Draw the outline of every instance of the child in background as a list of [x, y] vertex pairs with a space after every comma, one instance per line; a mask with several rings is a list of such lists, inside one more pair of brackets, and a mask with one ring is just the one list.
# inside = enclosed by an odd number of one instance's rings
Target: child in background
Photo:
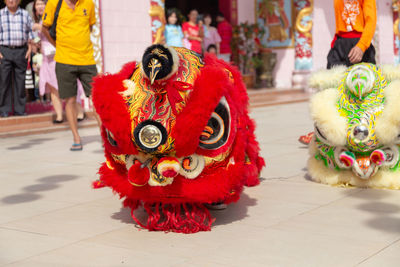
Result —
[[184, 36], [180, 25], [179, 20], [176, 9], [169, 9], [167, 12], [167, 26], [166, 24], [165, 29], [164, 36], [165, 34], [166, 43], [168, 46], [181, 47], [183, 46], [183, 40]]
[[217, 55], [217, 49], [216, 45], [212, 44], [210, 44], [207, 48], [207, 52], [211, 54]]
[[203, 48], [207, 50], [207, 53], [210, 45], [214, 45], [216, 49], [216, 54], [219, 54], [219, 50], [221, 39], [220, 35], [215, 27], [211, 26], [212, 20], [212, 18], [210, 14], [205, 14], [204, 17], [204, 31]]

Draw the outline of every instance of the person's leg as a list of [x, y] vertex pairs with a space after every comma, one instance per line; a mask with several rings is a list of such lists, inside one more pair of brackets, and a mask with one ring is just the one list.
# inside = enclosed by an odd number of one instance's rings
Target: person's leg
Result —
[[376, 64], [376, 58], [375, 60], [376, 52], [374, 46], [371, 44], [370, 46], [365, 52], [362, 59], [362, 62]]
[[[341, 57], [338, 48], [336, 47], [340, 45], [336, 44], [335, 45], [329, 52], [327, 58], [327, 69], [330, 69], [334, 67], [334, 66], [345, 65], [346, 65], [346, 63]], [[338, 42], [338, 41], [339, 40], [335, 41]]]
[[76, 97], [70, 97], [65, 100], [66, 102], [66, 108], [65, 106], [66, 112], [66, 116], [71, 129], [73, 135], [74, 143], [80, 143], [81, 141], [77, 128], [77, 119], [76, 121], [77, 113], [75, 104], [76, 100]]
[[84, 120], [85, 116], [85, 114], [82, 105], [82, 98], [84, 94], [84, 90], [81, 83], [78, 78], [77, 85], [77, 100], [76, 104], [77, 110], [77, 118], [78, 122]]
[[79, 102], [78, 100], [76, 103], [77, 116], [77, 120], [78, 122], [84, 120], [85, 116], [85, 114], [82, 106]]
[[3, 55], [3, 59], [0, 59], [0, 115], [3, 116], [8, 116], [8, 113], [11, 112], [12, 106], [11, 90], [12, 90], [11, 86], [12, 64], [9, 53], [7, 48], [0, 47], [0, 51]]
[[82, 150], [81, 139], [79, 135], [77, 126], [76, 101], [77, 87], [78, 67], [71, 65], [56, 63], [56, 73], [59, 90], [59, 94], [61, 99], [65, 99], [66, 103], [65, 109], [66, 113], [66, 117], [73, 135], [73, 139], [74, 143], [70, 150]]
[[63, 115], [62, 102], [59, 96], [58, 90], [52, 86], [48, 84], [47, 86], [49, 86], [50, 90], [50, 95], [53, 107], [55, 111], [56, 115], [56, 122], [62, 122], [63, 120]]
[[[80, 66], [79, 76], [79, 80], [80, 80], [84, 90], [86, 96], [90, 98], [90, 102], [91, 100], [91, 92], [93, 79], [97, 74], [97, 70], [96, 65], [90, 65], [88, 66]], [[100, 128], [101, 124], [101, 121], [94, 108], [93, 109], [94, 115], [96, 119], [99, 126]]]
[[26, 52], [27, 48], [23, 49], [14, 49], [14, 86], [15, 90], [14, 99], [14, 114], [20, 115], [25, 113], [26, 96], [25, 85], [25, 81], [28, 61], [25, 57]]

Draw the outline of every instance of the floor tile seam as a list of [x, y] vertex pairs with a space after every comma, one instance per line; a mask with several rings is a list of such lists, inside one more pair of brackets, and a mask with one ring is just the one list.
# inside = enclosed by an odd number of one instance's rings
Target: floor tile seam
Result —
[[[89, 242], [85, 241], [87, 240], [94, 237], [112, 232], [123, 228], [127, 226], [122, 226], [109, 231], [106, 231], [102, 233], [99, 233], [90, 237], [87, 237], [72, 241], [62, 245], [55, 248], [50, 249], [28, 257], [12, 262], [6, 264], [5, 266], [16, 263], [25, 261], [35, 257], [43, 255], [69, 246], [83, 242], [90, 243], [96, 243], [94, 242]], [[56, 236], [46, 234], [30, 232], [26, 231], [21, 231], [19, 232], [24, 232], [36, 234], [61, 239], [68, 240], [67, 238], [60, 236], [54, 235]], [[101, 244], [100, 245], [124, 249], [128, 249], [130, 248], [118, 247], [109, 245]], [[14, 229], [8, 229], [11, 230], [19, 231], [20, 230]], [[2, 227], [0, 226], [0, 228], [4, 228]]]
[[[315, 207], [312, 208], [308, 210], [297, 214], [277, 222], [266, 227], [266, 228], [270, 228], [275, 229], [273, 228], [283, 223], [285, 223], [297, 217], [303, 216], [313, 212], [317, 210], [325, 207], [332, 204], [333, 203], [341, 200], [349, 196], [343, 196], [343, 197], [336, 199], [322, 205]], [[359, 192], [360, 190], [356, 191]], [[357, 192], [352, 193], [353, 194]]]
[[17, 232], [26, 233], [33, 234], [41, 236], [49, 236], [48, 234], [36, 232], [23, 230], [10, 227], [1, 226], [0, 224], [0, 229], [12, 231]]
[[32, 218], [42, 216], [51, 213], [60, 211], [66, 209], [68, 209], [80, 206], [89, 204], [93, 202], [96, 202], [104, 200], [110, 198], [114, 198], [111, 196], [109, 197], [107, 197], [89, 201], [85, 202], [78, 203], [62, 202], [59, 203], [74, 204], [66, 207], [60, 208], [58, 208], [53, 210], [47, 211], [43, 213], [38, 214], [24, 218], [22, 218], [18, 219], [3, 223], [0, 224], [0, 227], [2, 227], [6, 224], [8, 224], [16, 222], [22, 220], [28, 220]]
[[[92, 244], [96, 244], [100, 245], [107, 246], [114, 248], [127, 250], [131, 250], [131, 248], [127, 246], [116, 244], [109, 244], [99, 243], [89, 239], [92, 239], [104, 234], [110, 233], [120, 230], [124, 228], [128, 228], [133, 227], [128, 225], [129, 226], [124, 226], [120, 228], [108, 231], [103, 233], [97, 234], [93, 236], [85, 238], [79, 241], [79, 242], [83, 242]], [[135, 224], [134, 227], [139, 230], [143, 231], [147, 231], [147, 229], [141, 228]], [[195, 256], [200, 256], [204, 254], [208, 255], [209, 252], [207, 251], [208, 252], [204, 252], [197, 255]], [[261, 229], [264, 229], [264, 227], [259, 227], [261, 226], [254, 225], [253, 227]], [[166, 234], [176, 234], [181, 235], [183, 234], [179, 233], [170, 232]], [[225, 245], [223, 244], [219, 244], [221, 245], [217, 246], [216, 250], [221, 247]], [[227, 265], [222, 265], [225, 266], [229, 266]], [[190, 260], [190, 258], [187, 259]]]
[[[8, 263], [5, 265], [3, 266], [9, 266], [9, 265], [21, 263], [28, 260], [45, 254], [61, 249], [79, 242], [80, 241], [71, 241], [70, 243], [64, 244], [60, 246], [54, 247], [48, 250], [43, 251], [34, 255], [32, 255], [22, 259], [19, 259], [15, 261]], [[56, 237], [59, 238], [61, 237]]]
[[364, 259], [360, 262], [355, 265], [355, 266], [359, 266], [375, 256], [379, 255], [381, 253], [387, 249], [388, 248], [395, 244], [400, 242], [400, 237], [398, 238], [392, 242], [383, 247], [374, 253]]
[[[76, 204], [77, 203], [73, 203], [68, 201], [47, 200], [41, 199], [38, 201], [43, 201], [55, 203], [62, 204], [68, 204], [68, 205], [72, 204]], [[5, 207], [9, 207], [13, 205], [14, 204], [0, 204], [0, 208], [3, 207], [3, 208]], [[33, 217], [31, 216], [27, 217], [23, 217], [20, 219], [27, 219]], [[27, 203], [21, 203], [22, 205]], [[49, 211], [45, 211], [46, 214]], [[14, 220], [10, 221], [8, 222], [13, 222]], [[2, 224], [4, 223], [0, 223], [0, 227], [1, 225]], [[21, 192], [21, 194], [23, 193], [25, 192]], [[42, 214], [41, 212], [40, 216]], [[33, 192], [32, 194], [34, 194]], [[36, 216], [35, 214], [34, 216]]]
[[[274, 179], [262, 177], [260, 178], [266, 179], [260, 182], [262, 183], [268, 181], [280, 181], [278, 182], [282, 181], [285, 182], [289, 179], [295, 178], [304, 173], [301, 172], [294, 175], [291, 175], [287, 177], [276, 177], [276, 179]], [[284, 178], [286, 179], [279, 180], [279, 178]]]

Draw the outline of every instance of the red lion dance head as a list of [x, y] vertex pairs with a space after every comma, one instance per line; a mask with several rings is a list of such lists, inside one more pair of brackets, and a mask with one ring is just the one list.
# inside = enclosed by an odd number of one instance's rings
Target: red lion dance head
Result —
[[[102, 122], [102, 136], [104, 143], [106, 161], [99, 170], [100, 180], [124, 198], [124, 206], [131, 207], [133, 219], [141, 226], [154, 231], [170, 231], [188, 233], [210, 230], [213, 220], [204, 204], [218, 203], [222, 202], [227, 204], [238, 200], [244, 185], [253, 186], [259, 183], [259, 173], [265, 162], [259, 155], [259, 147], [254, 135], [254, 123], [248, 116], [248, 97], [239, 72], [233, 67], [210, 55], [206, 55], [204, 60], [193, 52], [184, 48], [173, 48], [160, 45], [153, 45], [146, 50], [141, 63], [132, 62], [125, 65], [119, 73], [113, 75], [107, 74], [97, 77], [93, 86], [93, 102]], [[148, 215], [147, 223], [143, 223], [135, 218], [133, 211], [143, 205]]]

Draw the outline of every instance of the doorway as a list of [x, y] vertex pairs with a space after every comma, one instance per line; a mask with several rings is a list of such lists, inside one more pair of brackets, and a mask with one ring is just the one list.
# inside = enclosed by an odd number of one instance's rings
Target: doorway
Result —
[[[25, 9], [26, 5], [31, 2], [33, 2], [33, 0], [21, 0], [20, 7], [24, 9]], [[0, 7], [1, 9], [5, 7], [5, 5], [4, 1], [0, 1]]]
[[196, 9], [200, 14], [204, 14], [209, 13], [213, 18], [213, 25], [215, 22], [215, 18], [218, 12], [222, 12], [224, 15], [227, 21], [233, 25], [237, 25], [237, 0], [206, 0], [198, 1], [176, 0], [165, 0], [165, 9], [167, 10], [171, 8], [177, 8], [186, 19], [188, 14], [192, 9]]

